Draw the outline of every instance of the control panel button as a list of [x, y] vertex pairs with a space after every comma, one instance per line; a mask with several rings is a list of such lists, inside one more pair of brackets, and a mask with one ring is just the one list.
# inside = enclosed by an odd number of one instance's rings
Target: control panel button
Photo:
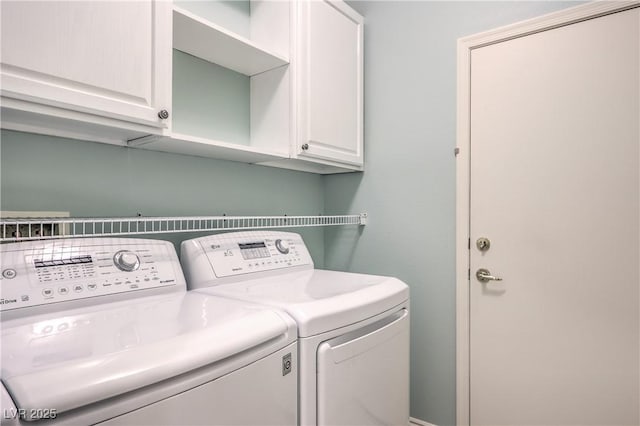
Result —
[[118, 252], [114, 255], [113, 259], [115, 266], [122, 271], [129, 272], [137, 270], [140, 266], [140, 260], [137, 254], [127, 250], [123, 250]]
[[49, 288], [46, 288], [42, 290], [42, 293], [45, 298], [48, 298], [53, 297], [54, 292], [53, 291], [53, 290]]
[[277, 239], [275, 242], [276, 249], [281, 253], [284, 254], [288, 254], [289, 252], [289, 243], [286, 241], [281, 239]]
[[68, 287], [65, 287], [63, 286], [58, 288], [58, 293], [62, 295], [67, 295], [69, 291]]
[[83, 291], [83, 286], [79, 284], [76, 285], [75, 284], [73, 288], [76, 293], [79, 293]]
[[97, 286], [95, 283], [91, 283], [93, 284], [89, 284], [88, 283], [87, 288], [92, 291], [95, 290], [96, 290]]
[[10, 268], [3, 270], [2, 275], [3, 277], [7, 279], [11, 279], [15, 278], [17, 274], [15, 270]]

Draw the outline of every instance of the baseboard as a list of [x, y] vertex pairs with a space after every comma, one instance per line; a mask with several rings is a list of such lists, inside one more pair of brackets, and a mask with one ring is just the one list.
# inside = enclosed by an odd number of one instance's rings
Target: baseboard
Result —
[[409, 426], [437, 426], [425, 421], [411, 417], [410, 416], [410, 421]]

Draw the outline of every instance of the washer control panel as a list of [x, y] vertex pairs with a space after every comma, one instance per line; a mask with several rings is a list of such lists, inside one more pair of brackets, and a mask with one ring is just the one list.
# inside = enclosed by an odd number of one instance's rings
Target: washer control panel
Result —
[[215, 274], [219, 278], [304, 266], [313, 266], [313, 261], [300, 235], [294, 233], [261, 231], [239, 232], [213, 235], [196, 239], [204, 251]]
[[14, 309], [87, 298], [183, 284], [184, 280], [180, 272], [179, 263], [172, 244], [164, 241], [133, 239], [107, 239], [91, 238], [13, 243], [0, 246], [1, 291], [0, 298], [0, 308], [2, 312]]

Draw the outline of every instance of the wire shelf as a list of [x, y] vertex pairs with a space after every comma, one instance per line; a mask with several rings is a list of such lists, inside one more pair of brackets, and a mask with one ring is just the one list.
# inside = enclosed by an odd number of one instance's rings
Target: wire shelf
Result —
[[0, 219], [1, 242], [9, 242], [50, 239], [107, 236], [123, 236], [130, 235], [217, 231], [230, 230], [317, 227], [349, 225], [366, 225], [367, 213], [358, 215], [308, 216], [211, 216], [189, 217], [142, 217], [120, 218], [4, 218]]

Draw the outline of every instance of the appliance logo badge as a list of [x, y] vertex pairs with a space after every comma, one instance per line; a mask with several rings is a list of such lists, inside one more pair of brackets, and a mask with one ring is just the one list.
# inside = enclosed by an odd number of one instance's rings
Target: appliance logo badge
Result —
[[289, 354], [284, 355], [282, 359], [282, 375], [285, 376], [291, 372], [292, 366], [291, 353], [287, 353]]
[[4, 299], [0, 299], [0, 305], [4, 305], [13, 303], [17, 303], [17, 299], [6, 299], [2, 298]]

